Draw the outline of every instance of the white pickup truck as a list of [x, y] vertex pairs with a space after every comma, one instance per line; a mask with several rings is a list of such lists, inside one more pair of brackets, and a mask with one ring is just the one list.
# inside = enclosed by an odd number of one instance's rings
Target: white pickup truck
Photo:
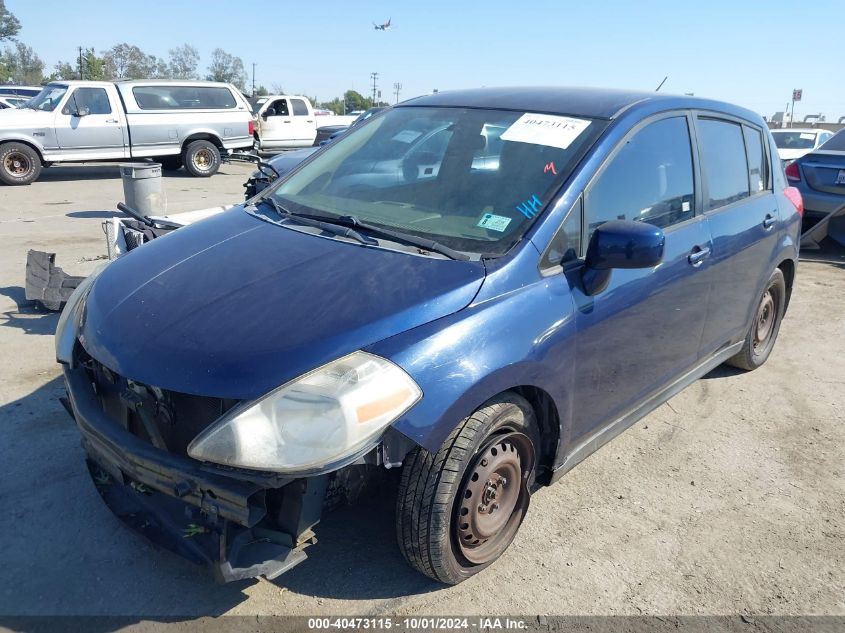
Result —
[[305, 97], [297, 95], [270, 95], [251, 100], [256, 119], [255, 134], [255, 150], [260, 154], [276, 153], [283, 150], [313, 146], [317, 133], [317, 128], [326, 125], [350, 125], [357, 116], [316, 116], [311, 102]]
[[19, 108], [0, 110], [0, 181], [9, 185], [28, 184], [36, 180], [43, 168], [60, 161], [84, 162], [152, 158], [162, 163], [164, 169], [177, 169], [183, 166], [192, 176], [207, 177], [217, 172], [221, 161], [221, 153], [252, 147], [255, 122], [245, 98], [235, 87], [227, 83], [147, 80], [114, 82], [64, 81], [50, 83], [36, 96]]

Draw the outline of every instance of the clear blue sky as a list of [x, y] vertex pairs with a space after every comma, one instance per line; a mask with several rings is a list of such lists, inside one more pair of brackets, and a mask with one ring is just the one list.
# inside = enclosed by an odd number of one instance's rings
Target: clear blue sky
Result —
[[[823, 111], [831, 121], [845, 115], [845, 82], [842, 77], [841, 22], [845, 14], [842, 0], [816, 0], [811, 3], [746, 0], [670, 0], [446, 1], [298, 1], [146, 0], [134, 2], [107, 0], [6, 0], [7, 6], [23, 23], [19, 38], [37, 51], [50, 71], [57, 61], [74, 59], [77, 45], [93, 47], [99, 52], [119, 42], [129, 42], [154, 55], [166, 57], [169, 48], [187, 42], [199, 49], [203, 69], [216, 45], [242, 58], [248, 72], [256, 61], [256, 84], [279, 84], [289, 91], [328, 100], [350, 87], [369, 95], [370, 73], [377, 70], [384, 99], [392, 101], [393, 82], [403, 83], [402, 99], [439, 89], [502, 85], [557, 84], [653, 89], [668, 74], [663, 91], [694, 94], [732, 101], [767, 115], [784, 108], [794, 88], [804, 88], [804, 101], [796, 105], [796, 117]], [[394, 29], [376, 33], [371, 24], [392, 18]]]

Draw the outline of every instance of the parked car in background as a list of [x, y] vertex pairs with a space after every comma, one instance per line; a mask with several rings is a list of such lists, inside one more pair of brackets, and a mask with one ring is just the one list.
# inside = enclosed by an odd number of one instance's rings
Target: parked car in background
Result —
[[840, 130], [820, 147], [802, 156], [785, 167], [785, 174], [790, 184], [801, 192], [805, 210], [801, 246], [807, 248], [818, 248], [821, 241], [829, 236], [845, 247], [845, 130]]
[[0, 96], [21, 97], [31, 98], [37, 95], [41, 92], [42, 88], [41, 86], [30, 86], [4, 85], [0, 84]]
[[217, 173], [221, 160], [221, 154], [236, 149], [252, 147], [254, 122], [247, 103], [234, 86], [224, 83], [146, 80], [113, 82], [65, 81], [51, 83], [21, 108], [0, 110], [0, 181], [9, 185], [28, 184], [37, 179], [43, 167], [56, 162], [122, 160], [137, 158], [155, 158], [166, 169], [177, 169], [182, 166], [193, 176], [206, 177]]
[[784, 165], [812, 151], [817, 148], [833, 136], [833, 132], [827, 130], [814, 128], [792, 128], [788, 129], [771, 130], [778, 150], [778, 155]]
[[21, 107], [24, 104], [31, 98], [29, 97], [1, 96], [0, 97], [0, 109], [15, 108]]
[[345, 131], [366, 120], [385, 109], [382, 107], [374, 107], [357, 115], [355, 119], [350, 123], [330, 125], [325, 125], [318, 128], [315, 140], [313, 146], [319, 146], [328, 141], [333, 140]]
[[253, 99], [253, 108], [256, 122], [255, 131], [255, 150], [260, 154], [276, 153], [285, 150], [312, 146], [316, 137], [318, 121], [320, 125], [331, 123], [347, 125], [354, 119], [346, 117], [324, 116], [316, 117], [311, 103], [306, 97], [295, 95], [274, 95]]
[[56, 352], [96, 489], [118, 516], [156, 542], [212, 569], [224, 582], [259, 575], [272, 579], [305, 559], [322, 515], [399, 469], [395, 522], [400, 550], [410, 565], [439, 582], [456, 584], [492, 565], [511, 543], [528, 511], [533, 490], [556, 480], [641, 417], [723, 362], [751, 371], [765, 363], [774, 347], [793, 285], [798, 257], [800, 195], [786, 183], [767, 124], [757, 114], [732, 105], [693, 97], [586, 89], [507, 88], [437, 93], [404, 102], [325, 147], [247, 203], [173, 232], [116, 260], [85, 281], [68, 302], [56, 329]]

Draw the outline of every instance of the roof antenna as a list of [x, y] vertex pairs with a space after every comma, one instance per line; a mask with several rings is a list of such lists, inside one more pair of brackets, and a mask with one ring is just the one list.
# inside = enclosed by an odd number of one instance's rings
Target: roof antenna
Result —
[[659, 91], [664, 84], [667, 80], [668, 79], [668, 75], [663, 79], [655, 90], [655, 92], [659, 92]]

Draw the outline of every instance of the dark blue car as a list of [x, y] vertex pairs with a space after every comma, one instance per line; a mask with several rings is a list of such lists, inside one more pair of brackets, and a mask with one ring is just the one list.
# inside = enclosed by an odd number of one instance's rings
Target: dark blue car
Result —
[[802, 245], [807, 248], [819, 248], [819, 244], [827, 237], [831, 237], [841, 244], [845, 246], [845, 129], [839, 132], [815, 150], [788, 164], [785, 171], [788, 182], [801, 192], [805, 211], [803, 222]]
[[537, 487], [553, 482], [624, 429], [722, 362], [749, 370], [763, 365], [772, 350], [793, 287], [798, 253], [800, 197], [787, 187], [770, 134], [760, 116], [732, 105], [696, 98], [602, 90], [513, 88], [441, 93], [408, 101], [343, 136], [241, 207], [164, 236], [112, 263], [78, 289], [62, 315], [55, 344], [96, 488], [119, 516], [158, 543], [213, 568], [221, 580], [278, 575], [304, 559], [323, 512], [356, 498], [371, 484], [395, 485], [398, 546], [412, 567], [439, 581], [456, 584], [493, 563], [512, 542]]

